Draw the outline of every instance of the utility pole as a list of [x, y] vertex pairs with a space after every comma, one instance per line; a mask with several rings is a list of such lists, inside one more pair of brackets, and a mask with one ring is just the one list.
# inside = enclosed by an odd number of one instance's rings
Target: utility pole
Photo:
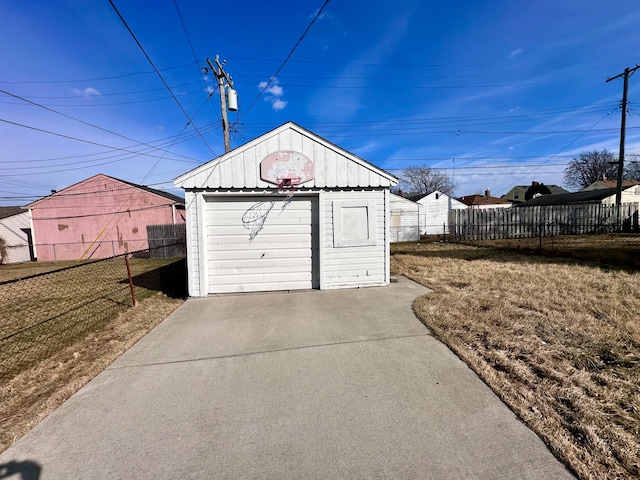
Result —
[[227, 115], [227, 103], [226, 90], [228, 87], [230, 96], [229, 101], [229, 110], [233, 111], [237, 111], [237, 95], [233, 87], [233, 82], [231, 77], [224, 71], [223, 67], [226, 61], [220, 63], [218, 54], [215, 58], [215, 66], [208, 57], [206, 60], [211, 70], [216, 77], [220, 93], [220, 98], [223, 134], [224, 138], [225, 153], [230, 152], [230, 144], [229, 125]]
[[625, 134], [626, 128], [627, 96], [628, 98], [628, 82], [629, 78], [634, 72], [640, 68], [640, 64], [632, 68], [626, 68], [621, 74], [608, 78], [605, 83], [618, 78], [623, 77], [623, 93], [621, 105], [622, 110], [619, 155], [617, 178], [616, 197], [616, 205], [621, 205], [621, 199], [624, 164]]

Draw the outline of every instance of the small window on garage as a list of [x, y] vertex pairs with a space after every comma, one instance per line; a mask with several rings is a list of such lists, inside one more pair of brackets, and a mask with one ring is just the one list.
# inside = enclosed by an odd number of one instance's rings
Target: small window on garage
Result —
[[334, 247], [347, 247], [376, 245], [375, 205], [374, 202], [362, 201], [334, 201], [333, 205]]

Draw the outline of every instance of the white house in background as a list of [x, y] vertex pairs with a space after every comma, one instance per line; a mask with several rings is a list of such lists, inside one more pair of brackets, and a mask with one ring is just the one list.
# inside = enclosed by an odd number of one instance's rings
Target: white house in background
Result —
[[0, 207], [0, 238], [4, 239], [6, 247], [7, 255], [4, 263], [15, 263], [35, 260], [32, 237], [32, 227], [30, 211], [18, 206], [7, 206], [5, 207]]
[[391, 193], [390, 196], [390, 243], [420, 240], [420, 205], [410, 199]]
[[465, 204], [439, 191], [435, 191], [428, 194], [420, 194], [406, 197], [419, 205], [419, 215], [420, 235], [449, 234], [448, 223], [449, 211], [453, 209], [464, 209], [469, 208]]
[[289, 122], [175, 179], [173, 184], [185, 190], [188, 280], [189, 295], [200, 297], [219, 293], [308, 289], [330, 289], [388, 285], [390, 281], [389, 261], [390, 187], [397, 185], [397, 178], [292, 122]]

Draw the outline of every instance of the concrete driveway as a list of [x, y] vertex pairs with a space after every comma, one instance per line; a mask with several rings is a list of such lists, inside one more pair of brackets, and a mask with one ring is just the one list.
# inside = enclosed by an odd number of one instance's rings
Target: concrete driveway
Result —
[[25, 471], [25, 478], [58, 479], [296, 478], [553, 479], [574, 478], [541, 443], [460, 359], [432, 337], [411, 311], [412, 300], [428, 290], [404, 278], [387, 288], [240, 295], [189, 300], [171, 316], [0, 457], [0, 470]]

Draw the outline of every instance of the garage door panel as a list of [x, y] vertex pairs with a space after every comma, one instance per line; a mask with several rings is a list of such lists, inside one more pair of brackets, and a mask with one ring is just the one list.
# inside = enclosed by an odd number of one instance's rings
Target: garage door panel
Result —
[[[239, 198], [213, 198], [207, 202], [206, 223], [209, 289], [210, 293], [303, 289], [313, 288], [317, 277], [313, 275], [318, 262], [313, 255], [318, 250], [313, 247], [317, 229], [317, 201], [311, 197], [295, 197], [283, 208], [284, 202], [280, 201], [265, 205], [263, 197]], [[261, 221], [258, 217], [264, 213], [264, 223], [260, 226]], [[259, 230], [252, 233], [252, 226]], [[252, 224], [251, 219], [259, 219]]]
[[[244, 200], [239, 197], [231, 197], [223, 199], [221, 198], [209, 200], [209, 211], [245, 211], [251, 207], [259, 208], [260, 206], [271, 207], [272, 211], [287, 210], [297, 210], [306, 211], [307, 207], [300, 203], [297, 203], [302, 197], [293, 198], [285, 207], [284, 197], [269, 197], [268, 199], [258, 198], [254, 200]], [[303, 200], [309, 200], [309, 198], [303, 198]]]
[[285, 265], [274, 261], [268, 262], [264, 262], [263, 267], [263, 272], [257, 272], [254, 265], [228, 265], [225, 267], [220, 265], [216, 265], [216, 275], [220, 277], [230, 275], [228, 276], [237, 275], [253, 275], [262, 276], [268, 274], [305, 274], [311, 269], [311, 258], [306, 263], [302, 262], [299, 262], [294, 265]]
[[[286, 211], [278, 213], [270, 213], [265, 215], [265, 224], [272, 225], [310, 225], [311, 220], [311, 216], [310, 212], [290, 211]], [[231, 227], [238, 226], [242, 227], [245, 225], [250, 224], [252, 219], [257, 218], [257, 216], [246, 215], [246, 216], [231, 215], [239, 212], [224, 212], [224, 216], [220, 214], [220, 216], [214, 216], [208, 226], [207, 231], [219, 227]]]
[[258, 250], [247, 251], [241, 250], [232, 251], [230, 250], [217, 250], [214, 252], [210, 252], [208, 259], [210, 261], [240, 261], [247, 259], [253, 260], [260, 259], [280, 259], [303, 258], [312, 257], [312, 250], [309, 248], [301, 248], [297, 249], [287, 248], [282, 248], [280, 249]]
[[[292, 272], [276, 272], [278, 273], [246, 274], [220, 275], [217, 279], [217, 283], [220, 285], [231, 285], [235, 284], [246, 285], [254, 285], [261, 288], [264, 284], [274, 284], [292, 282], [301, 283], [306, 283], [308, 280], [308, 274], [304, 272], [300, 273]], [[309, 286], [304, 286], [303, 288], [312, 288]]]
[[[311, 225], [307, 224], [289, 224], [271, 225], [273, 224], [263, 226], [256, 238], [269, 235], [296, 234], [300, 234], [309, 235], [311, 232]], [[251, 232], [251, 228], [247, 228], [242, 225], [235, 225], [231, 226], [212, 226], [207, 229], [207, 237], [221, 237], [225, 238], [229, 236], [236, 236], [248, 238]]]
[[[261, 284], [254, 284], [247, 283], [243, 284], [217, 285], [215, 293], [223, 294], [228, 293], [239, 293], [252, 292], [265, 291]], [[302, 282], [281, 282], [277, 283], [277, 287], [272, 290], [296, 290], [307, 289], [307, 281]]]
[[310, 234], [302, 235], [295, 234], [283, 235], [260, 235], [252, 240], [254, 241], [249, 241], [248, 235], [235, 235], [224, 237], [211, 237], [209, 244], [223, 247], [227, 245], [234, 245], [239, 248], [246, 242], [250, 244], [254, 249], [265, 247], [271, 244], [276, 244], [277, 248], [300, 248], [308, 244]]

